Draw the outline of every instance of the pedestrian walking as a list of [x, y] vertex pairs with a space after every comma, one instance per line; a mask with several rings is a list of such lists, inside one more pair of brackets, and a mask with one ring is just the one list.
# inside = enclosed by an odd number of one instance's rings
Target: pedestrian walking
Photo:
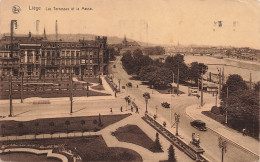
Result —
[[112, 108], [110, 108], [110, 112], [112, 113]]
[[243, 136], [247, 135], [246, 134], [246, 129], [244, 129], [246, 128], [242, 129]]
[[133, 112], [133, 106], [131, 106], [131, 112]]
[[137, 87], [138, 89], [138, 84]]
[[121, 105], [120, 111], [122, 112], [122, 107]]
[[136, 107], [136, 113], [140, 113], [138, 111], [138, 107]]

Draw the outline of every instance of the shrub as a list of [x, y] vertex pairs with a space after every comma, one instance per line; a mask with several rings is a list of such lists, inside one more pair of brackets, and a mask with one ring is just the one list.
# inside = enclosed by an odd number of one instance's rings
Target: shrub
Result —
[[214, 106], [211, 108], [211, 112], [217, 115], [220, 115], [221, 113], [220, 107], [219, 109], [217, 106]]
[[171, 162], [176, 162], [177, 161], [175, 157], [175, 151], [172, 145], [171, 144], [168, 150], [168, 161]]
[[93, 122], [93, 124], [97, 124], [98, 123], [96, 119], [94, 119]]

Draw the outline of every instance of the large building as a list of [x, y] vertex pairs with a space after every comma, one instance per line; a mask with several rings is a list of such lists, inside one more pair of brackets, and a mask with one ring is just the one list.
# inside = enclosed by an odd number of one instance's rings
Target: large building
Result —
[[0, 76], [4, 78], [10, 75], [18, 76], [24, 75], [25, 77], [38, 78], [40, 79], [46, 77], [68, 77], [71, 72], [75, 75], [82, 78], [87, 77], [91, 77], [106, 74], [109, 59], [109, 55], [107, 45], [107, 37], [96, 37], [95, 40], [80, 40], [77, 42], [51, 41], [48, 41], [44, 30], [44, 36], [33, 36], [30, 32], [28, 36], [14, 36], [11, 42], [11, 36], [3, 36], [0, 41]]

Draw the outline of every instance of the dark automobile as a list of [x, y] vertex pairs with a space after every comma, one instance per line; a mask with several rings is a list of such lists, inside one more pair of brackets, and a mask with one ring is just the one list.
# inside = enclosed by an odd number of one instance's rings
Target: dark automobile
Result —
[[206, 131], [207, 130], [206, 125], [206, 123], [200, 120], [195, 120], [193, 121], [189, 124], [192, 124], [190, 125], [197, 129], [201, 131]]
[[130, 82], [129, 82], [125, 85], [128, 87], [132, 87], [132, 83]]

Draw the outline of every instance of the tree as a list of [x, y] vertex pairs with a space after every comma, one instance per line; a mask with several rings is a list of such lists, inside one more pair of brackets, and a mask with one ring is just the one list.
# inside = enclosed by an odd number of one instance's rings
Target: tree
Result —
[[139, 76], [142, 81], [148, 81], [153, 80], [151, 79], [155, 76], [153, 76], [153, 72], [157, 70], [158, 68], [157, 66], [153, 65], [148, 65], [150, 66], [145, 66], [140, 69], [140, 71]]
[[164, 67], [159, 67], [154, 65], [150, 65], [148, 66], [144, 66], [140, 71], [139, 75], [141, 80], [146, 81], [148, 81], [150, 85], [152, 85], [156, 88], [164, 88], [168, 86], [170, 82], [171, 84], [172, 82], [172, 74], [170, 70]]
[[159, 135], [157, 131], [156, 134], [155, 145], [155, 149], [158, 150], [162, 150], [162, 147], [159, 140]]
[[51, 139], [54, 132], [53, 130], [54, 126], [54, 122], [50, 122], [49, 125], [51, 129], [50, 135], [51, 133]]
[[221, 97], [222, 101], [226, 101], [225, 100], [227, 97], [227, 89], [228, 91], [229, 96], [232, 96], [234, 92], [235, 94], [237, 90], [247, 90], [248, 88], [245, 81], [243, 79], [240, 75], [236, 74], [233, 74], [229, 76], [227, 80], [225, 86], [224, 84], [221, 92]]
[[124, 68], [128, 74], [133, 74], [135, 71], [135, 64], [134, 60], [130, 51], [126, 51], [123, 55], [122, 59], [121, 57], [122, 64]]
[[259, 117], [258, 115], [260, 110], [259, 105], [259, 96], [256, 94], [259, 92], [255, 92], [252, 90], [240, 89], [228, 97], [226, 101], [225, 108], [228, 112], [228, 124], [233, 128], [240, 131], [245, 128], [249, 133], [251, 135], [255, 137], [258, 135], [259, 129]]
[[82, 130], [82, 135], [83, 137], [84, 130], [85, 120], [81, 120]]
[[160, 46], [155, 46], [157, 47], [148, 47], [143, 49], [144, 53], [148, 55], [161, 55], [165, 54], [165, 49], [164, 48]]
[[38, 121], [37, 123], [36, 121], [34, 125], [35, 127], [35, 140], [36, 138], [37, 132], [38, 134], [37, 128], [39, 125]]
[[173, 145], [170, 145], [169, 149], [168, 150], [168, 161], [171, 162], [177, 162], [175, 155], [175, 151], [173, 147]]
[[5, 124], [1, 124], [1, 129], [3, 138], [5, 136], [4, 129], [6, 128]]
[[231, 54], [231, 50], [229, 48], [226, 52], [226, 56], [229, 58]]
[[19, 135], [22, 135], [23, 127], [24, 126], [23, 123], [19, 123], [18, 125], [19, 131]]
[[174, 77], [177, 81], [178, 68], [179, 70], [179, 79], [182, 81], [186, 81], [188, 78], [188, 74], [189, 70], [187, 65], [184, 62], [184, 56], [180, 54], [178, 54], [174, 56], [168, 56], [165, 60], [165, 67], [170, 69], [173, 74], [174, 72]]
[[201, 77], [201, 73], [205, 74], [207, 72], [208, 68], [208, 66], [202, 63], [194, 62], [192, 62], [190, 67], [189, 70], [189, 79], [195, 81], [196, 86], [198, 83], [199, 78]]
[[146, 113], [148, 113], [147, 108], [148, 101], [150, 98], [150, 93], [146, 92], [143, 94], [144, 100], [145, 98], [146, 108]]
[[66, 119], [65, 124], [67, 128], [67, 138], [68, 136], [69, 131], [68, 126], [70, 125], [70, 121], [68, 119], [67, 121]]
[[99, 112], [98, 126], [101, 127], [103, 126], [101, 119], [101, 116]]

